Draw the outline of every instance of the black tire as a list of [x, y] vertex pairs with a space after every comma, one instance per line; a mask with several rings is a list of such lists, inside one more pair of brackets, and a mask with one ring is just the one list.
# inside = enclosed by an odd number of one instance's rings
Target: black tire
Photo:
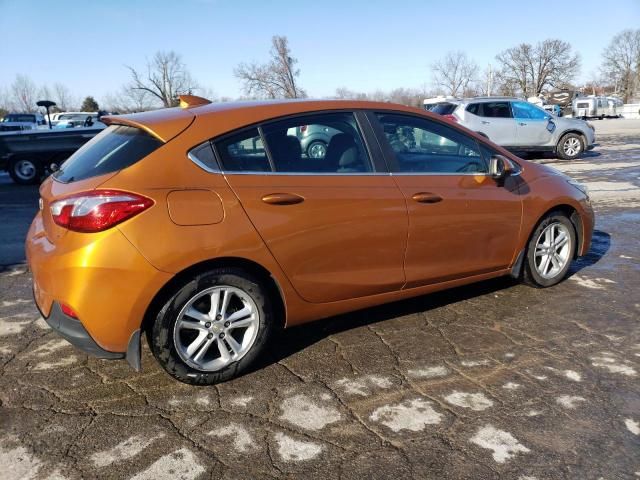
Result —
[[[306, 150], [307, 157], [310, 158], [316, 158], [320, 159], [325, 157], [323, 156], [326, 155], [327, 144], [325, 142], [316, 140], [316, 141], [311, 142], [308, 146]], [[324, 154], [321, 156], [313, 156], [314, 149], [320, 149], [318, 148], [323, 148]]]
[[[572, 160], [577, 158], [584, 152], [585, 148], [584, 141], [581, 135], [574, 133], [568, 133], [563, 136], [558, 143], [556, 150], [558, 157], [565, 160]], [[575, 145], [575, 148], [571, 148], [570, 145]]]
[[[531, 286], [539, 288], [545, 288], [555, 285], [564, 279], [574, 258], [576, 249], [576, 235], [575, 228], [570, 219], [562, 212], [555, 211], [548, 214], [541, 220], [532, 234], [527, 245], [523, 277], [524, 282]], [[564, 266], [550, 278], [546, 278], [541, 275], [536, 267], [536, 246], [543, 232], [553, 224], [560, 224], [564, 226], [569, 234], [569, 241], [568, 258]]]
[[[154, 322], [147, 330], [147, 339], [153, 355], [164, 369], [172, 376], [182, 382], [194, 385], [210, 385], [226, 381], [242, 374], [256, 359], [263, 351], [276, 326], [271, 299], [267, 296], [267, 289], [257, 277], [244, 270], [236, 268], [218, 268], [197, 275], [191, 280], [182, 285], [168, 300], [157, 314]], [[216, 371], [203, 371], [187, 364], [180, 355], [174, 342], [174, 326], [183, 307], [197, 294], [209, 288], [222, 285], [237, 288], [251, 298], [257, 308], [259, 324], [254, 342], [248, 351], [239, 359]]]
[[18, 158], [13, 158], [9, 161], [8, 172], [14, 182], [21, 185], [31, 185], [38, 184], [43, 174], [43, 170], [42, 163], [37, 159], [26, 157], [16, 157]]

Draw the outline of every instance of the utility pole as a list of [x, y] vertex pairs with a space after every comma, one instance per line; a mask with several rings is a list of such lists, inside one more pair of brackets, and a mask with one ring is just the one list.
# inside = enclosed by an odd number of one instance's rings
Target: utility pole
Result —
[[488, 70], [487, 89], [487, 96], [491, 96], [492, 86], [492, 67], [490, 63], [488, 66]]

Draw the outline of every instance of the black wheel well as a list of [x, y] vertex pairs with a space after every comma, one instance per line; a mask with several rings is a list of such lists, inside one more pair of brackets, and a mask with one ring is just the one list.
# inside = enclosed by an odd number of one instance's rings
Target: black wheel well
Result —
[[533, 233], [542, 220], [552, 212], [561, 212], [569, 218], [574, 228], [577, 241], [577, 247], [574, 253], [574, 258], [577, 258], [579, 250], [581, 251], [583, 243], [583, 229], [582, 220], [576, 209], [570, 205], [566, 204], [560, 204], [549, 209], [541, 215], [532, 232]]
[[270, 297], [273, 301], [274, 317], [281, 320], [277, 327], [283, 328], [286, 323], [286, 310], [282, 293], [277, 282], [268, 270], [256, 262], [241, 257], [221, 257], [213, 259], [206, 260], [190, 266], [175, 274], [156, 294], [148, 306], [141, 324], [141, 328], [144, 332], [152, 325], [158, 312], [172, 295], [183, 285], [196, 275], [216, 268], [227, 267], [233, 267], [242, 269], [254, 275], [263, 281]]
[[560, 143], [564, 137], [568, 134], [575, 134], [580, 136], [586, 144], [586, 137], [585, 135], [582, 131], [578, 130], [572, 129], [570, 130], [565, 131], [560, 135], [556, 149], [560, 144]]

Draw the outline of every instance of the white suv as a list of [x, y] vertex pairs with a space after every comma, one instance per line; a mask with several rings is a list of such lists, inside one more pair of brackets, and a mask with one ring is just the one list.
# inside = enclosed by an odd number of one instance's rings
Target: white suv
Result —
[[488, 138], [495, 143], [515, 152], [552, 152], [562, 159], [575, 159], [585, 151], [594, 148], [595, 132], [593, 126], [584, 121], [577, 119], [553, 116], [537, 106], [520, 99], [508, 97], [480, 97], [476, 98], [449, 101], [433, 107], [431, 111], [442, 115]]

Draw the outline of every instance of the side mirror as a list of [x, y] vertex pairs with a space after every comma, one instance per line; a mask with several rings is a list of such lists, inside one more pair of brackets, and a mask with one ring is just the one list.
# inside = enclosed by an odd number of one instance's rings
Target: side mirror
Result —
[[507, 158], [502, 155], [497, 154], [490, 157], [489, 170], [489, 175], [493, 178], [497, 180], [503, 179], [510, 175], [514, 173], [516, 169], [512, 162]]

